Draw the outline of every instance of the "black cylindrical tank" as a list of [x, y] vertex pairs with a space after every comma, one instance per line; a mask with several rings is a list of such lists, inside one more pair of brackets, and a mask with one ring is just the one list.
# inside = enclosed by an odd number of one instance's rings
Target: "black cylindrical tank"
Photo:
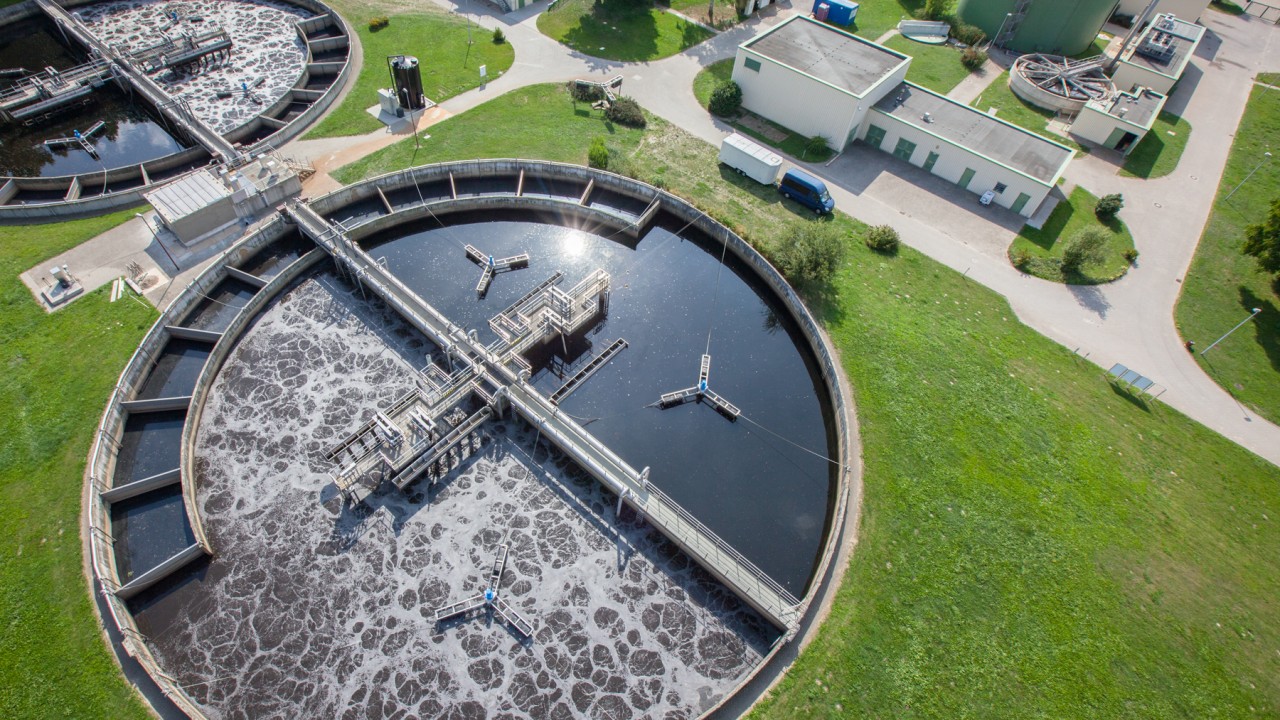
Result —
[[397, 98], [401, 107], [411, 111], [423, 109], [425, 105], [425, 99], [419, 66], [417, 58], [410, 56], [395, 56], [388, 59], [395, 87]]

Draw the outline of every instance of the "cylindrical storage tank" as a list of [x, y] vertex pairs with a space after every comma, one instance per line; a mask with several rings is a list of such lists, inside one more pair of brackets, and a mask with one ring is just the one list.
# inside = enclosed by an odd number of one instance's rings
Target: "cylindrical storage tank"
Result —
[[390, 59], [390, 64], [395, 86], [396, 96], [402, 108], [412, 111], [423, 109], [425, 105], [425, 97], [423, 91], [419, 65], [417, 58], [410, 56], [399, 56]]
[[[1003, 44], [1008, 49], [1021, 52], [1037, 52], [1067, 55], [1074, 55], [1085, 51], [1094, 40], [1102, 27], [1119, 5], [1118, 0], [1030, 0], [1012, 38]], [[1018, 4], [1018, 0], [959, 0], [957, 14], [966, 23], [980, 27], [994, 43], [1006, 19]]]

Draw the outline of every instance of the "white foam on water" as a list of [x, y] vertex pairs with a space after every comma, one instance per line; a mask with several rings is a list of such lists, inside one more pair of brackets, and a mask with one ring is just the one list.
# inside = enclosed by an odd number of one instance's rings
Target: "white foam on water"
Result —
[[[380, 491], [367, 501], [374, 514], [343, 508], [322, 455], [326, 449], [412, 385], [412, 372], [434, 347], [387, 310], [326, 273], [298, 283], [268, 308], [243, 338], [216, 378], [196, 437], [198, 502], [215, 555], [203, 590], [168, 627], [153, 630], [149, 640], [161, 661], [212, 717], [544, 717], [683, 718], [695, 716], [723, 697], [760, 661], [777, 632], [628, 510], [615, 518], [613, 497], [561, 455], [549, 452], [521, 422], [491, 420], [438, 490]], [[537, 630], [529, 642], [483, 617], [436, 626], [434, 609], [481, 592], [498, 542], [511, 545], [502, 594]]]
[[[180, 3], [163, 0], [121, 0], [78, 7], [74, 12], [105, 42], [135, 51], [162, 42], [161, 30], [175, 38], [183, 31], [196, 35], [219, 28], [228, 31], [233, 43], [229, 61], [192, 73], [152, 75], [170, 95], [184, 99], [195, 114], [220, 133], [226, 133], [249, 122], [286, 94], [297, 82], [305, 66], [307, 50], [295, 27], [296, 22], [315, 15], [300, 7], [270, 0], [186, 0]], [[181, 24], [168, 30], [170, 10], [179, 13]], [[259, 104], [241, 91], [242, 82], [248, 85]], [[217, 91], [234, 91], [230, 98], [217, 98]], [[201, 17], [201, 22], [191, 22], [192, 17]], [[266, 82], [253, 87], [263, 77]]]

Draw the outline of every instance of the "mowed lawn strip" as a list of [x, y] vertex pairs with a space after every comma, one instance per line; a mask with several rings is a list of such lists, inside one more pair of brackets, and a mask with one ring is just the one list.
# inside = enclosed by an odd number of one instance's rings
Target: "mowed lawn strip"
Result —
[[[611, 149], [622, 170], [688, 198], [769, 253], [806, 222], [834, 222], [852, 237], [848, 262], [829, 286], [802, 289], [838, 348], [856, 394], [864, 457], [864, 514], [858, 547], [830, 619], [756, 717], [1130, 717], [1147, 718], [1270, 715], [1280, 710], [1280, 611], [1273, 599], [1280, 584], [1280, 470], [1157, 402], [1143, 401], [1105, 382], [1102, 370], [1020, 324], [1001, 297], [909, 249], [892, 258], [868, 252], [858, 238], [865, 226], [846, 216], [817, 221], [779, 202], [776, 192], [717, 165], [715, 148], [655, 119], [644, 134], [610, 135]], [[523, 147], [504, 146], [502, 156], [562, 158], [585, 155], [591, 132], [524, 135], [529, 99], [513, 93], [482, 107], [494, 138], [528, 139]], [[566, 100], [549, 106], [561, 124], [584, 122]], [[474, 146], [461, 145], [455, 159], [473, 157]]]
[[46, 315], [17, 276], [21, 272], [133, 217], [133, 209], [111, 215], [55, 225], [0, 226], [0, 368], [0, 438], [0, 573], [0, 607], [5, 615], [0, 626], [0, 717], [144, 718], [148, 716], [114, 664], [95, 620], [82, 567], [80, 514], [84, 467], [98, 419], [120, 371], [157, 315], [151, 307], [128, 298], [110, 304], [108, 286], [88, 294], [56, 313]]
[[590, 56], [626, 62], [644, 62], [668, 57], [700, 43], [713, 35], [710, 31], [665, 11], [646, 0], [560, 0], [538, 16], [537, 27], [545, 35], [573, 49]]
[[363, 63], [360, 73], [342, 103], [306, 134], [308, 139], [361, 134], [377, 130], [385, 126], [365, 110], [378, 104], [377, 89], [391, 87], [386, 57], [401, 54], [417, 57], [422, 77], [424, 94], [433, 102], [441, 102], [480, 85], [479, 66], [485, 65], [490, 78], [495, 78], [510, 68], [514, 60], [514, 51], [510, 43], [493, 43], [490, 32], [478, 26], [471, 28], [472, 45], [468, 46], [468, 22], [454, 15], [424, 7], [422, 14], [392, 15], [388, 27], [375, 32], [369, 29], [369, 17], [355, 16], [347, 18], [358, 35], [363, 49]]
[[1280, 93], [1256, 85], [1232, 145], [1212, 212], [1184, 282], [1175, 317], [1181, 336], [1198, 344], [1201, 351], [1259, 307], [1261, 313], [1205, 356], [1196, 355], [1203, 368], [1235, 397], [1272, 422], [1280, 422], [1280, 305], [1271, 276], [1260, 270], [1255, 259], [1241, 253], [1247, 226], [1263, 222], [1272, 201], [1280, 197], [1280, 158], [1265, 158], [1268, 149], [1277, 156], [1276, 138], [1280, 138]]
[[885, 47], [913, 57], [906, 78], [909, 81], [944, 95], [949, 92], [971, 73], [960, 61], [961, 51], [947, 45], [935, 45], [916, 42], [900, 35], [896, 35], [884, 43]]
[[1150, 130], [1126, 158], [1120, 173], [1123, 176], [1151, 179], [1166, 176], [1175, 170], [1187, 143], [1192, 130], [1190, 124], [1179, 116], [1162, 111]]

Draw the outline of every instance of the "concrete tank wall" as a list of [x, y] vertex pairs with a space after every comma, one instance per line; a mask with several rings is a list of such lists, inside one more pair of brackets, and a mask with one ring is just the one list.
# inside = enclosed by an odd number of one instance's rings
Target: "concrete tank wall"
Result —
[[[1009, 49], [1024, 52], [1042, 52], [1069, 55], [1074, 55], [1085, 51], [1118, 5], [1118, 0], [1032, 0], [1013, 38], [1005, 44]], [[1014, 10], [1018, 0], [959, 0], [957, 13], [965, 22], [982, 28], [993, 42], [1005, 20], [1006, 15]]]

